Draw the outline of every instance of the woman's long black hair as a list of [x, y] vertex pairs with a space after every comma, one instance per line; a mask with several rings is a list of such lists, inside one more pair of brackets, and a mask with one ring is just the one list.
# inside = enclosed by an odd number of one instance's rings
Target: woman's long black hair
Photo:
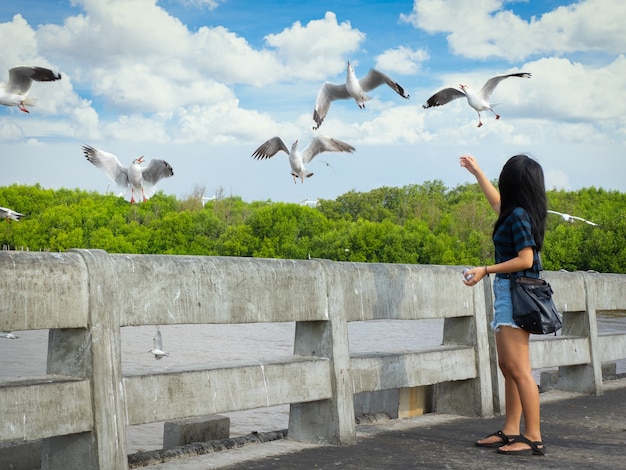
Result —
[[500, 174], [498, 183], [501, 201], [500, 212], [494, 228], [494, 233], [513, 210], [518, 207], [524, 208], [529, 215], [531, 221], [533, 237], [538, 251], [542, 250], [547, 216], [547, 201], [543, 170], [539, 163], [527, 155], [522, 154], [511, 157], [505, 164]]

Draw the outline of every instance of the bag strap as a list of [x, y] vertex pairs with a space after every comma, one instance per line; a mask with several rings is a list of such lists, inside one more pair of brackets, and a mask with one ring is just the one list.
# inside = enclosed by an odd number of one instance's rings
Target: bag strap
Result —
[[[539, 252], [537, 252], [538, 266], [538, 274], [540, 279], [542, 279], [544, 278], [543, 273], [543, 269], [541, 253]], [[534, 254], [536, 250], [533, 246], [533, 252]]]

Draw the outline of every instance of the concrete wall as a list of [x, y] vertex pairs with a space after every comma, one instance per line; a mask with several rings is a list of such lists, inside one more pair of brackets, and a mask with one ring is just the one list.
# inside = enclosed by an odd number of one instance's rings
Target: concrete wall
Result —
[[[98, 250], [77, 250], [64, 253], [0, 252], [1, 330], [50, 329], [47, 376], [25, 380], [0, 380], [0, 405], [4, 415], [0, 423], [0, 443], [42, 440], [42, 468], [127, 468], [126, 426], [284, 404], [290, 404], [289, 438], [331, 444], [348, 444], [355, 440], [355, 395], [434, 386], [433, 404], [436, 411], [488, 417], [501, 411], [503, 400], [502, 380], [497, 368], [489, 322], [492, 315], [490, 282], [472, 289], [461, 286], [459, 266], [395, 265], [333, 262], [326, 260], [285, 260], [190, 256], [114, 255]], [[122, 376], [120, 330], [122, 326], [225, 323], [296, 322], [293, 356], [271, 362], [203, 370], [170, 370], [161, 374]], [[553, 285], [559, 307], [565, 312], [564, 335], [531, 343], [533, 368], [559, 367], [559, 388], [602, 394], [601, 363], [626, 358], [626, 335], [597, 335], [596, 311], [626, 309], [623, 293], [626, 276], [559, 272], [545, 275]], [[348, 340], [348, 322], [382, 319], [417, 320], [444, 319], [443, 344], [430, 350], [351, 355]]]

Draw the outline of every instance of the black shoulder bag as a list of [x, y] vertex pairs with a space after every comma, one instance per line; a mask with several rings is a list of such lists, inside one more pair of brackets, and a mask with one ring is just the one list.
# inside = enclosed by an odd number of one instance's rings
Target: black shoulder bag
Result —
[[514, 322], [521, 328], [534, 334], [547, 334], [556, 333], [562, 326], [562, 315], [557, 309], [552, 298], [553, 291], [549, 283], [542, 278], [537, 278], [522, 276], [515, 276], [511, 275], [510, 280], [512, 302], [513, 318]]

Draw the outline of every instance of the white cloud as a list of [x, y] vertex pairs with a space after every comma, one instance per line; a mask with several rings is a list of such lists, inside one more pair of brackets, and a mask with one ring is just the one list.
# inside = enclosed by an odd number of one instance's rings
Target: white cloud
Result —
[[423, 49], [413, 50], [404, 46], [401, 46], [395, 49], [389, 49], [376, 57], [376, 68], [389, 73], [394, 72], [404, 75], [410, 75], [418, 73], [421, 67], [421, 64], [430, 58], [428, 52]]
[[[1, 43], [6, 45], [10, 44], [12, 47], [4, 47], [3, 53], [0, 57], [0, 69], [4, 75], [8, 69], [16, 65], [31, 63], [33, 59], [43, 60], [37, 52], [38, 48], [35, 32], [21, 15], [18, 14], [13, 17], [11, 22], [0, 23], [0, 37]], [[47, 62], [43, 62], [44, 66], [48, 65]]]
[[165, 143], [171, 141], [165, 128], [168, 120], [168, 116], [163, 114], [158, 114], [149, 118], [144, 118], [137, 115], [127, 116], [123, 115], [115, 122], [104, 125], [104, 132], [105, 138], [115, 141]]
[[70, 111], [65, 121], [70, 129], [65, 133], [68, 135], [73, 136], [82, 140], [93, 140], [100, 139], [101, 137], [99, 117], [96, 111], [91, 107], [84, 106], [86, 107], [77, 107]]
[[129, 64], [120, 67], [114, 74], [108, 73], [104, 69], [93, 73], [99, 78], [93, 85], [93, 93], [105, 97], [120, 110], [143, 112], [166, 111], [194, 104], [208, 104], [232, 99], [233, 95], [232, 91], [224, 85], [211, 80], [203, 80], [199, 79], [184, 81], [170, 79], [164, 76], [155, 76], [154, 70], [144, 64]]
[[429, 132], [424, 130], [424, 115], [418, 107], [406, 105], [408, 106], [397, 106], [384, 111], [371, 120], [358, 125], [352, 125], [358, 131], [355, 137], [358, 141], [364, 144], [395, 144], [404, 143], [415, 144], [431, 140], [432, 136]]
[[156, 5], [156, 0], [112, 0], [105, 2], [98, 0], [79, 0], [86, 13], [66, 18], [63, 25], [47, 24], [40, 27], [37, 34], [42, 51], [52, 56], [58, 56], [78, 67], [95, 66], [114, 66], [126, 61], [135, 62], [139, 56], [147, 62], [155, 62], [160, 57], [175, 57], [189, 47], [190, 33], [180, 21]]
[[17, 141], [24, 139], [24, 133], [21, 127], [16, 124], [8, 119], [4, 118], [0, 120], [0, 141], [4, 142]]
[[523, 66], [533, 73], [532, 86], [525, 90], [525, 102], [521, 104], [531, 113], [551, 119], [563, 121], [595, 122], [600, 124], [604, 121], [619, 122], [626, 114], [626, 101], [616, 98], [622, 95], [626, 87], [626, 58], [621, 54], [613, 62], [601, 67], [586, 66], [581, 63], [559, 58], [544, 58]]
[[191, 107], [183, 111], [177, 124], [176, 139], [182, 142], [203, 142], [220, 144], [227, 143], [263, 141], [274, 135], [277, 126], [269, 115], [252, 110], [247, 110], [239, 108], [236, 103], [228, 103], [224, 102], [211, 106], [201, 106]]
[[277, 54], [286, 63], [285, 79], [294, 78], [303, 78], [313, 80], [322, 79], [330, 75], [334, 75], [345, 67], [345, 60], [346, 56], [358, 50], [360, 44], [365, 38], [365, 34], [353, 28], [348, 20], [338, 25], [336, 15], [331, 12], [327, 12], [322, 20], [311, 20], [305, 27], [299, 22], [295, 22], [291, 28], [287, 28], [280, 33], [267, 35], [265, 39], [270, 46], [277, 48]]
[[200, 8], [204, 7], [210, 10], [214, 10], [218, 7], [220, 3], [222, 3], [227, 0], [180, 0], [183, 5], [195, 7]]
[[238, 83], [260, 86], [275, 82], [283, 77], [286, 69], [273, 52], [266, 50], [256, 50], [250, 46], [246, 39], [222, 27], [201, 27], [193, 37], [189, 49], [191, 55], [183, 60], [183, 66], [199, 72], [198, 78], [205, 79], [209, 77], [231, 84]]
[[412, 24], [416, 27], [431, 33], [446, 33], [451, 50], [456, 54], [475, 59], [502, 58], [512, 61], [519, 61], [533, 55], [552, 53], [559, 54], [578, 51], [599, 51], [617, 53], [623, 52], [626, 41], [626, 31], [623, 26], [626, 22], [626, 9], [619, 0], [585, 0], [566, 6], [562, 6], [537, 18], [526, 21], [506, 8], [507, 0], [475, 0], [470, 2], [463, 0], [415, 0], [413, 12], [407, 15], [401, 15], [401, 20]]

